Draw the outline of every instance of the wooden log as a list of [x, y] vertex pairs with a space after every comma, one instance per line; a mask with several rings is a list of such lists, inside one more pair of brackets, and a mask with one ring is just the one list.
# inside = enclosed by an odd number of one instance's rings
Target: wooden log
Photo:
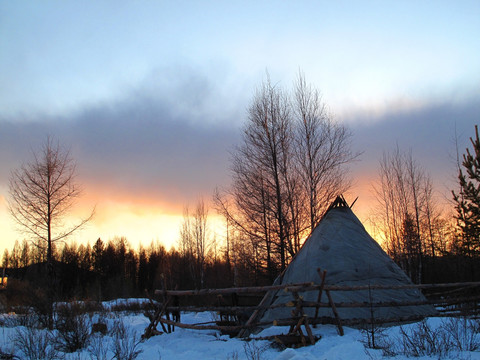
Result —
[[304, 346], [306, 345], [306, 341], [305, 336], [302, 330], [301, 329], [301, 325], [303, 322], [303, 316], [301, 320], [300, 320], [295, 328], [296, 328], [296, 330], [292, 332], [289, 332], [289, 334], [293, 334], [298, 333], [300, 337], [302, 345]]
[[302, 346], [306, 346], [306, 339], [302, 331], [301, 330], [300, 328], [299, 331], [301, 338]]
[[[296, 318], [282, 319], [277, 319], [272, 322], [273, 323], [267, 322], [259, 322], [258, 321], [257, 326], [266, 326], [270, 325], [279, 326], [287, 326], [296, 325], [300, 319], [300, 317], [294, 317]], [[335, 319], [331, 318], [319, 318], [318, 320], [317, 318], [317, 323], [323, 323], [323, 321], [327, 321], [324, 323], [333, 324], [334, 324]]]
[[324, 290], [335, 291], [354, 291], [359, 290], [378, 289], [390, 289], [395, 290], [417, 288], [421, 289], [438, 288], [444, 288], [460, 286], [480, 286], [480, 282], [465, 282], [461, 283], [450, 283], [428, 284], [420, 284], [398, 285], [371, 285], [349, 286], [326, 286]]
[[229, 326], [209, 325], [187, 324], [176, 322], [169, 320], [161, 318], [160, 322], [167, 324], [168, 324], [181, 328], [191, 329], [198, 330], [209, 330], [230, 331], [237, 331], [245, 328], [246, 327], [241, 325]]
[[[211, 289], [189, 290], [168, 290], [166, 294], [173, 296], [193, 296], [210, 295], [223, 294], [242, 293], [265, 292], [273, 290], [281, 290], [287, 288], [292, 288], [294, 289], [311, 287], [313, 284], [311, 281], [306, 283], [290, 284], [274, 285], [270, 286], [250, 287], [231, 288]], [[155, 290], [155, 295], [160, 295], [162, 292], [162, 290]]]
[[[321, 278], [321, 280], [318, 297], [317, 298], [317, 303], [320, 303], [321, 301], [322, 294], [325, 283], [326, 273], [328, 273], [324, 269], [323, 273], [319, 267], [317, 270]], [[315, 314], [314, 318], [316, 319], [318, 316], [319, 306], [317, 305], [315, 309]]]
[[[155, 308], [156, 308], [155, 312], [153, 316], [150, 320], [151, 320], [150, 324], [148, 325], [142, 337], [144, 338], [148, 338], [152, 336], [156, 330], [156, 325], [157, 327], [158, 322], [157, 320], [160, 315], [161, 310], [163, 309], [159, 306], [155, 306], [155, 305], [147, 290], [145, 288], [145, 292], [148, 298], [151, 305]], [[161, 325], [163, 330], [166, 332], [166, 328], [162, 323]]]
[[[233, 313], [242, 313], [246, 311], [250, 311], [272, 309], [276, 308], [289, 307], [293, 307], [296, 305], [294, 301], [289, 301], [285, 303], [274, 304], [267, 306], [261, 303], [256, 306], [168, 306], [169, 311], [196, 312], [210, 311], [219, 312], [229, 311]], [[316, 302], [304, 302], [305, 307], [313, 307], [317, 306]], [[329, 307], [328, 303], [320, 303], [318, 306], [321, 307]]]
[[303, 347], [304, 346], [306, 345], [306, 339], [304, 334], [301, 328], [301, 326], [303, 322], [303, 317], [302, 317], [297, 324], [297, 326], [295, 326], [295, 330], [293, 331], [289, 331], [289, 335], [294, 335], [298, 334], [299, 337]]
[[304, 319], [304, 326], [308, 336], [311, 344], [314, 345], [316, 341], [309, 324], [308, 316], [305, 316]]
[[[301, 317], [297, 324], [293, 330], [293, 333], [298, 332], [301, 336], [303, 345], [306, 346], [306, 340], [301, 328], [302, 323], [304, 326], [312, 346], [315, 342], [313, 334], [309, 325], [308, 318], [305, 314], [303, 310], [303, 299], [297, 292], [293, 292], [293, 294], [297, 304], [296, 309], [292, 313], [292, 317], [301, 316]], [[292, 327], [289, 328], [292, 329]]]
[[[162, 286], [162, 293], [164, 304], [168, 305], [169, 301], [170, 303], [171, 296], [167, 295], [167, 293], [166, 280], [164, 274], [161, 274]], [[170, 320], [169, 312], [167, 309], [167, 307], [165, 307], [165, 315], [167, 320]], [[170, 324], [167, 324], [168, 332], [168, 333], [172, 333], [170, 332], [174, 331], [174, 326], [173, 329], [172, 329]]]
[[[412, 316], [400, 317], [386, 319], [382, 318], [375, 318], [375, 324], [398, 323], [414, 321], [420, 320], [424, 318], [423, 316], [416, 315]], [[325, 324], [338, 325], [336, 317], [319, 317], [317, 320], [310, 319], [309, 324]], [[364, 319], [342, 319], [342, 325], [349, 326], [364, 324], [369, 324], [371, 320], [368, 318]], [[298, 322], [299, 318], [285, 319], [278, 319], [274, 321], [275, 326], [289, 326]], [[267, 326], [272, 325], [272, 322], [258, 322], [255, 326]]]
[[454, 305], [471, 302], [476, 302], [480, 301], [480, 294], [479, 296], [463, 297], [442, 300], [433, 300], [429, 301], [429, 303], [437, 305], [444, 305], [442, 306], [450, 305]]
[[[294, 317], [304, 315], [302, 307], [302, 299], [298, 294], [298, 292], [294, 291], [293, 290], [292, 294], [295, 300], [296, 306], [294, 310], [292, 310], [292, 317]], [[300, 320], [299, 325], [296, 326], [297, 330], [295, 331], [300, 331], [301, 333], [301, 330], [299, 330], [301, 323], [304, 320]], [[291, 325], [289, 332], [291, 333], [293, 329], [293, 328]]]
[[249, 328], [254, 326], [265, 307], [265, 305], [270, 299], [266, 294], [258, 306], [258, 308], [252, 314], [245, 325], [246, 327], [239, 332], [238, 337], [242, 338], [247, 336], [248, 330]]
[[[162, 315], [163, 316], [164, 315], [168, 306], [169, 300], [169, 299], [166, 300], [168, 301], [163, 304], [161, 309], [157, 317], [155, 326], [156, 326], [160, 320]], [[169, 331], [165, 331], [169, 333], [171, 332]], [[163, 326], [162, 327], [163, 329]]]
[[[376, 318], [375, 320], [375, 324], [382, 324], [401, 323], [406, 322], [417, 321], [423, 319], [424, 317], [416, 315], [414, 316], [391, 318], [392, 319]], [[309, 324], [320, 324], [324, 325], [326, 324], [339, 326], [335, 317], [319, 317], [317, 320], [311, 319], [310, 320]], [[365, 324], [370, 324], [371, 320], [368, 318], [364, 319], [342, 319], [342, 326], [355, 326]], [[276, 319], [275, 322], [275, 326], [289, 326], [298, 322], [298, 319]], [[259, 322], [256, 326], [266, 326], [271, 325], [271, 323], [265, 322]]]
[[[415, 301], [396, 302], [394, 301], [387, 302], [367, 303], [369, 302], [358, 303], [354, 302], [350, 303], [335, 303], [337, 308], [344, 308], [373, 307], [398, 307], [407, 306], [430, 305], [434, 305], [441, 306], [452, 305], [475, 301], [480, 301], [480, 294], [479, 296], [467, 297], [453, 299], [437, 300]], [[313, 302], [304, 302], [304, 307], [328, 307], [328, 304], [320, 304]]]
[[[422, 305], [437, 304], [440, 302], [436, 301], [431, 301], [427, 300], [425, 301], [421, 301], [399, 302], [385, 302], [373, 303], [365, 302], [359, 303], [355, 302], [349, 303], [335, 303], [337, 308], [354, 308], [377, 307], [394, 307]], [[317, 308], [324, 308], [331, 307], [329, 303], [304, 302], [304, 307], [307, 308], [313, 307]]]
[[335, 303], [334, 303], [329, 290], [326, 290], [327, 298], [328, 296], [329, 303], [331, 307], [336, 320], [340, 335], [343, 336], [344, 334], [344, 333], [341, 320], [336, 308]]
[[303, 316], [301, 317], [300, 318], [297, 323], [294, 327], [294, 328], [289, 331], [289, 333], [294, 333], [299, 331], [300, 330], [301, 332], [301, 326], [303, 323], [305, 319], [305, 317]]
[[[386, 319], [384, 318], [375, 318], [375, 324], [384, 324], [399, 323], [415, 321], [422, 320], [424, 316], [414, 315], [410, 316], [391, 318]], [[371, 318], [363, 318], [361, 319], [342, 319], [342, 326], [352, 326], [364, 324], [371, 324]], [[325, 324], [338, 325], [337, 318], [333, 317], [320, 317], [315, 320], [311, 318], [309, 324]], [[276, 326], [289, 326], [298, 322], [298, 318], [293, 319], [278, 319], [274, 321]], [[259, 322], [255, 325], [260, 326], [265, 326], [272, 325], [272, 323], [268, 322]]]
[[[162, 318], [158, 320], [163, 323], [173, 325], [180, 328], [199, 330], [208, 330], [231, 331], [237, 331], [243, 329], [248, 329], [252, 326], [241, 325], [229, 326], [207, 325], [193, 324], [187, 324], [176, 322]], [[401, 317], [393, 319], [383, 319], [379, 318], [375, 319], [375, 323], [379, 324], [396, 322], [415, 321], [424, 317], [412, 316], [410, 317]], [[296, 317], [298, 318], [275, 320], [275, 326], [289, 326], [293, 324], [296, 325], [301, 317]], [[309, 325], [312, 323], [337, 325], [337, 319], [333, 318], [327, 318], [323, 317], [315, 320], [311, 319]], [[350, 320], [342, 320], [342, 323], [346, 325], [356, 325], [364, 323], [368, 323], [371, 319], [354, 319]], [[272, 324], [269, 322], [259, 322], [254, 325], [257, 326], [267, 326]]]
[[[171, 296], [195, 296], [219, 294], [230, 294], [236, 292], [241, 293], [264, 292], [274, 290], [278, 290], [287, 289], [287, 291], [296, 291], [301, 292], [319, 290], [321, 285], [316, 285], [312, 283], [299, 283], [297, 284], [289, 284], [255, 287], [230, 288], [214, 289], [188, 290], [167, 290], [167, 294]], [[450, 283], [428, 284], [389, 285], [375, 285], [343, 286], [325, 285], [323, 290], [336, 291], [347, 291], [368, 290], [369, 288], [373, 290], [378, 289], [389, 289], [396, 290], [416, 288], [422, 289], [454, 287], [459, 286], [480, 286], [480, 282], [465, 282], [461, 283]], [[156, 295], [162, 295], [162, 290], [155, 290]]]
[[[394, 307], [411, 306], [426, 305], [445, 306], [477, 301], [480, 302], [480, 294], [479, 296], [465, 297], [440, 300], [413, 301], [403, 302], [395, 302], [395, 301], [371, 303], [367, 302], [335, 303], [336, 308], [352, 308], [383, 307]], [[296, 305], [294, 301], [289, 301], [285, 303], [274, 304], [267, 306], [261, 304], [257, 306], [173, 306], [168, 306], [167, 310], [171, 312], [179, 311], [186, 312], [201, 312], [205, 311], [220, 312], [235, 314], [240, 314], [245, 312], [278, 308], [287, 307], [292, 307]], [[331, 307], [329, 303], [321, 303], [302, 300], [302, 308], [329, 308]]]
[[[480, 295], [478, 296], [466, 297], [450, 299], [440, 300], [413, 301], [397, 302], [393, 301], [387, 302], [379, 302], [373, 303], [365, 302], [359, 303], [355, 302], [347, 303], [335, 303], [337, 308], [354, 308], [371, 307], [369, 306], [378, 307], [398, 307], [407, 306], [428, 305], [445, 306], [477, 301], [480, 301]], [[303, 308], [312, 307], [317, 307], [317, 306], [321, 308], [330, 307], [329, 303], [322, 303], [303, 301]], [[274, 308], [275, 307], [282, 304], [275, 304]]]
[[[218, 306], [214, 305], [210, 306], [196, 306], [182, 305], [180, 306], [169, 306], [168, 309], [171, 312], [175, 311], [190, 312], [202, 312], [206, 311], [215, 312], [223, 312], [236, 315], [248, 311], [254, 311], [260, 307], [258, 306]], [[283, 304], [281, 305], [284, 307], [287, 305]]]
[[475, 288], [477, 286], [473, 286], [469, 285], [471, 286], [466, 286], [458, 287], [454, 289], [446, 291], [442, 291], [434, 293], [428, 293], [428, 297], [441, 296], [454, 293], [459, 292], [470, 290]]

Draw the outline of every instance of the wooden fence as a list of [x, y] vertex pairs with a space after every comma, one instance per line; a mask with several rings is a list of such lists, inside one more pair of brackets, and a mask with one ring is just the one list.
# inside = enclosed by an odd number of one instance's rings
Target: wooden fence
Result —
[[[379, 318], [346, 320], [339, 317], [337, 308], [370, 308], [422, 305], [433, 305], [439, 312], [438, 316], [477, 315], [480, 301], [480, 282], [386, 286], [382, 285], [340, 286], [325, 285], [325, 272], [322, 273], [322, 284], [305, 283], [252, 287], [245, 287], [214, 289], [186, 290], [167, 290], [164, 283], [163, 288], [154, 292], [159, 301], [155, 302], [149, 297], [155, 312], [149, 315], [151, 321], [143, 336], [147, 338], [161, 332], [157, 330], [157, 324], [161, 325], [163, 332], [172, 332], [175, 327], [200, 330], [218, 330], [224, 333], [241, 337], [247, 336], [252, 329], [267, 326], [290, 326], [289, 336], [295, 336], [303, 342], [315, 343], [315, 339], [311, 330], [311, 325], [322, 324], [335, 324], [340, 334], [343, 335], [343, 325], [350, 326], [373, 323], [378, 324], [419, 320], [418, 316], [384, 319]], [[357, 302], [341, 303], [334, 303], [330, 292], [387, 289], [391, 290], [414, 289], [422, 289], [427, 297], [427, 301], [393, 302], [395, 301], [362, 303]], [[256, 295], [258, 300], [263, 295], [272, 290], [282, 290], [291, 294], [291, 300], [281, 304], [269, 304], [266, 296], [258, 305], [242, 305], [240, 299], [246, 295]], [[181, 312], [202, 312], [205, 311], [218, 312], [221, 316], [220, 320], [207, 323], [195, 324], [186, 324], [181, 322], [180, 316]], [[266, 309], [286, 307], [292, 309], [292, 315], [290, 319], [282, 319], [272, 322], [260, 322], [261, 315]], [[317, 301], [304, 301], [299, 294], [306, 291], [319, 291]], [[319, 308], [332, 308], [332, 317], [318, 317]], [[309, 317], [304, 313], [304, 308], [316, 308], [315, 317]], [[184, 301], [191, 297], [199, 299], [204, 298], [203, 304], [199, 301]], [[326, 301], [321, 301], [322, 293], [326, 293]], [[305, 336], [302, 330], [302, 325], [306, 332]]]

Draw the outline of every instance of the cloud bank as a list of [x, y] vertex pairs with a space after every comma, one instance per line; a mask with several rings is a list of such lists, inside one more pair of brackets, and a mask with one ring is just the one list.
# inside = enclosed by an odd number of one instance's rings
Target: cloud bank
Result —
[[[46, 118], [36, 114], [22, 120], [0, 119], [0, 161], [3, 169], [12, 169], [30, 159], [30, 151], [40, 147], [47, 135], [53, 135], [70, 150], [78, 165], [80, 180], [86, 187], [110, 196], [137, 198], [141, 201], [157, 201], [163, 205], [182, 205], [199, 196], [210, 196], [215, 186], [225, 185], [228, 181], [229, 151], [239, 139], [238, 125], [241, 121], [234, 112], [221, 112], [221, 99], [215, 110], [212, 92], [209, 83], [201, 79], [191, 79], [168, 94], [162, 93], [152, 96], [151, 92], [134, 91], [115, 103], [101, 104], [83, 109], [67, 117]], [[6, 184], [9, 171], [2, 171], [0, 182]]]

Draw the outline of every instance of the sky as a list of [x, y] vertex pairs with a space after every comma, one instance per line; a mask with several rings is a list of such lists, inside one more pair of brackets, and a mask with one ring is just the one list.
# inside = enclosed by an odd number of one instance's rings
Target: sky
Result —
[[359, 197], [354, 209], [361, 220], [367, 218], [373, 203], [371, 188], [378, 172], [378, 162], [383, 153], [397, 147], [412, 151], [416, 159], [434, 179], [439, 199], [446, 200], [455, 180], [456, 138], [460, 152], [464, 151], [480, 117], [480, 1], [155, 1], [104, 1], [100, 2], [56, 1], [29, 2], [0, 0], [0, 248], [11, 248], [15, 240], [22, 240], [7, 211], [8, 181], [11, 171], [28, 161], [49, 135], [55, 137], [70, 150], [77, 163], [78, 181], [83, 185], [83, 194], [72, 214], [72, 218], [84, 216], [95, 206], [96, 216], [73, 240], [94, 242], [99, 236], [105, 240], [122, 235], [135, 245], [157, 240], [169, 247], [177, 241], [184, 206], [194, 207], [199, 198], [209, 202], [215, 188], [229, 186], [230, 151], [241, 141], [241, 129], [247, 118], [246, 111], [256, 89], [268, 74], [274, 83], [289, 89], [300, 70], [308, 81], [320, 90], [332, 116], [352, 130], [352, 150], [362, 152], [360, 159], [349, 167], [354, 184], [346, 200]]

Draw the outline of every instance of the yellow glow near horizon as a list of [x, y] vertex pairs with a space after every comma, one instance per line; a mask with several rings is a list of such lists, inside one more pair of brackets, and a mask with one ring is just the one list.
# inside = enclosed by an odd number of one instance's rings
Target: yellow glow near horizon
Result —
[[96, 215], [92, 220], [90, 224], [76, 236], [76, 241], [84, 243], [86, 239], [91, 245], [98, 238], [107, 241], [120, 236], [125, 237], [134, 248], [138, 248], [139, 245], [147, 246], [153, 241], [159, 241], [168, 249], [176, 244], [178, 237], [180, 226], [183, 220], [182, 215], [164, 213], [159, 209], [153, 210], [148, 213], [139, 214], [135, 209], [131, 209], [131, 205], [117, 204], [109, 205], [96, 210]]
[[8, 213], [6, 200], [4, 196], [0, 194], [0, 227], [1, 231], [0, 244], [0, 249], [2, 252], [0, 256], [4, 256], [3, 255], [4, 248], [5, 249], [11, 250], [14, 244], [15, 240], [20, 238], [20, 234], [15, 231], [15, 224], [11, 218], [10, 214]]
[[[137, 250], [140, 245], [147, 247], [154, 241], [163, 244], [167, 250], [177, 247], [180, 229], [183, 219], [182, 207], [163, 204], [157, 199], [145, 197], [130, 198], [117, 192], [113, 196], [111, 193], [103, 192], [96, 190], [81, 198], [69, 217], [65, 219], [67, 223], [74, 223], [88, 215], [97, 200], [95, 215], [86, 227], [71, 237], [68, 241], [74, 241], [78, 244], [93, 244], [99, 238], [106, 242], [117, 237], [125, 237], [133, 248]], [[377, 238], [369, 221], [372, 206], [375, 202], [371, 189], [374, 174], [362, 174], [356, 178], [354, 186], [345, 197], [350, 205], [358, 195], [357, 201], [352, 209], [372, 237], [380, 243], [382, 239]], [[16, 231], [16, 226], [8, 212], [5, 196], [0, 195], [0, 227], [2, 236], [0, 240], [0, 248], [11, 250], [16, 240], [23, 241], [23, 235]], [[210, 208], [208, 221], [209, 235], [217, 240], [217, 249], [224, 245], [225, 231], [224, 219]], [[190, 207], [191, 215], [196, 204], [192, 203]]]
[[[91, 221], [81, 230], [70, 237], [67, 242], [74, 242], [78, 245], [88, 243], [92, 246], [99, 237], [105, 242], [117, 237], [125, 237], [133, 248], [137, 250], [140, 245], [148, 247], [152, 241], [157, 241], [165, 246], [167, 250], [177, 246], [180, 228], [183, 221], [183, 214], [175, 209], [170, 209], [134, 201], [127, 199], [113, 201], [104, 199], [96, 205], [95, 214]], [[0, 241], [0, 251], [7, 249], [11, 251], [17, 239], [21, 244], [24, 238], [22, 234], [16, 231], [16, 227], [7, 210], [7, 205], [4, 197], [0, 195], [0, 227], [2, 231], [2, 237]], [[217, 239], [217, 247], [222, 246], [221, 240], [224, 236], [223, 219], [212, 210], [210, 210], [207, 224], [209, 235]], [[88, 215], [93, 207], [88, 199], [83, 199], [69, 217], [65, 219], [66, 225], [78, 223], [79, 219]]]

